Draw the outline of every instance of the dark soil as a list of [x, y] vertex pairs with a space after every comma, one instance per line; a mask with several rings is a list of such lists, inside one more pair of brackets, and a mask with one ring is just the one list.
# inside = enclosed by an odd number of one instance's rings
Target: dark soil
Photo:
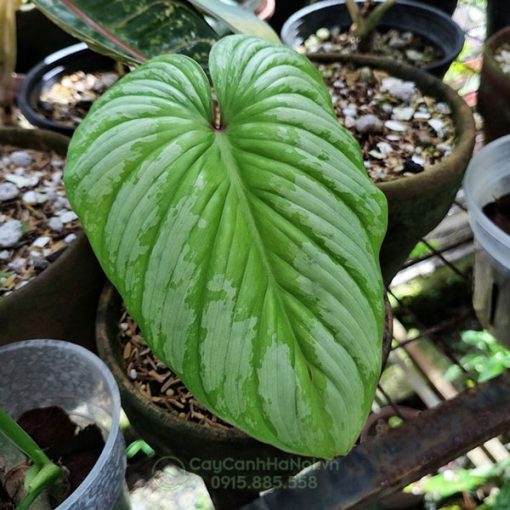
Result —
[[510, 194], [507, 194], [484, 206], [483, 209], [484, 214], [495, 224], [508, 235], [510, 235]]
[[[95, 425], [90, 425], [82, 429], [72, 421], [64, 410], [58, 407], [47, 407], [27, 411], [19, 418], [18, 423], [34, 440], [45, 452], [53, 462], [64, 467], [68, 475], [69, 493], [77, 489], [96, 463], [104, 447], [104, 441], [99, 428]], [[16, 507], [0, 482], [0, 510], [10, 510]], [[55, 507], [60, 503], [56, 502]]]

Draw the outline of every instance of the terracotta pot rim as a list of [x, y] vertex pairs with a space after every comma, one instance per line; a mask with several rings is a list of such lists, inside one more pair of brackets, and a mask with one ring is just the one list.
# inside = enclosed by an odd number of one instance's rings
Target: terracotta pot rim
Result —
[[[121, 297], [111, 283], [107, 282], [104, 287], [99, 299], [96, 326], [96, 336], [97, 350], [99, 355], [111, 370], [119, 386], [121, 394], [128, 393], [137, 408], [142, 410], [152, 418], [162, 423], [162, 426], [168, 426], [178, 428], [185, 428], [190, 432], [204, 438], [205, 433], [212, 440], [227, 440], [245, 444], [262, 442], [250, 436], [234, 426], [230, 430], [208, 427], [180, 418], [171, 411], [162, 409], [151, 402], [140, 394], [129, 379], [122, 366], [120, 348], [117, 352], [112, 344], [112, 336], [117, 337], [111, 333], [116, 330], [118, 324], [112, 324], [109, 319], [111, 312], [121, 302]], [[391, 313], [391, 307], [387, 298], [385, 304], [386, 310], [385, 331], [388, 347], [383, 350], [383, 362], [389, 353], [391, 346], [393, 317]]]
[[510, 76], [506, 73], [504, 73], [495, 58], [494, 52], [502, 45], [507, 42], [510, 42], [510, 26], [506, 26], [498, 31], [485, 41], [483, 49], [483, 65], [488, 65], [491, 69], [491, 71], [497, 74], [498, 78], [503, 79], [510, 80]]
[[341, 55], [333, 53], [318, 53], [308, 56], [314, 62], [322, 62], [326, 63], [337, 62], [353, 63], [357, 67], [366, 66], [384, 70], [396, 77], [406, 80], [414, 81], [421, 91], [448, 104], [452, 111], [453, 120], [457, 135], [452, 153], [441, 161], [427, 168], [424, 172], [391, 181], [375, 184], [384, 192], [387, 197], [393, 197], [421, 195], [425, 185], [432, 181], [437, 183], [447, 179], [456, 174], [461, 177], [466, 166], [458, 163], [470, 160], [474, 147], [476, 130], [473, 116], [470, 109], [463, 99], [450, 87], [437, 78], [424, 71], [390, 59], [361, 54]]

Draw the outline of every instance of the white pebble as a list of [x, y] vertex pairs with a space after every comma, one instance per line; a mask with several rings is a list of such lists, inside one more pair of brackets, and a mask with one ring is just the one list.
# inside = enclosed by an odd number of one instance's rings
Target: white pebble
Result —
[[17, 196], [18, 194], [18, 189], [14, 184], [10, 183], [3, 183], [1, 184], [0, 185], [0, 202], [11, 200]]
[[26, 266], [26, 259], [22, 257], [20, 257], [8, 264], [9, 269], [10, 269], [16, 272], [20, 272], [24, 270]]
[[368, 133], [374, 133], [382, 131], [383, 125], [382, 121], [374, 115], [368, 114], [369, 115], [364, 115], [359, 118], [356, 122], [355, 126], [357, 131], [363, 134]]
[[71, 233], [64, 238], [64, 242], [67, 244], [69, 244], [77, 238], [76, 234], [72, 233]]
[[402, 123], [398, 121], [393, 120], [389, 120], [384, 123], [384, 124], [387, 128], [393, 131], [399, 132], [403, 132], [406, 131], [407, 127]]
[[39, 237], [31, 244], [36, 247], [41, 248], [45, 247], [50, 241], [51, 240], [50, 237], [46, 236], [43, 236]]
[[452, 146], [449, 144], [445, 143], [441, 143], [436, 146], [437, 149], [447, 155], [451, 153], [452, 149]]
[[64, 229], [64, 225], [62, 221], [59, 217], [52, 217], [48, 222], [48, 227], [52, 230], [56, 232], [60, 232]]
[[14, 246], [19, 242], [23, 235], [23, 227], [22, 223], [18, 220], [10, 220], [0, 225], [0, 248], [10, 248]]
[[405, 102], [408, 102], [413, 96], [415, 92], [415, 83], [408, 81], [403, 81], [397, 78], [389, 77], [382, 80], [381, 91], [386, 91], [392, 96]]
[[386, 142], [379, 142], [378, 144], [377, 142], [377, 147], [380, 153], [384, 156], [386, 156], [393, 152], [393, 149], [391, 145]]
[[414, 62], [418, 62], [422, 61], [424, 57], [423, 53], [420, 52], [412, 49], [409, 49], [405, 52], [408, 59]]
[[450, 106], [446, 103], [442, 102], [438, 102], [436, 105], [436, 110], [440, 113], [445, 115], [449, 115], [451, 112], [451, 110]]
[[37, 192], [32, 191], [28, 191], [23, 194], [22, 199], [24, 202], [30, 205], [38, 204], [42, 204], [48, 200], [48, 196], [45, 194]]
[[342, 112], [345, 117], [355, 117], [357, 113], [357, 109], [356, 105], [352, 104], [350, 104], [348, 105], [342, 109]]
[[425, 160], [423, 157], [415, 155], [412, 156], [412, 161], [422, 166], [425, 166]]
[[429, 113], [423, 112], [416, 112], [414, 115], [414, 119], [419, 120], [426, 120], [430, 119], [431, 115]]
[[13, 164], [17, 166], [22, 166], [26, 167], [32, 163], [33, 159], [31, 155], [25, 151], [16, 151], [10, 154], [10, 159]]
[[10, 258], [11, 252], [7, 250], [3, 250], [1, 251], [0, 252], [0, 260], [8, 260]]
[[64, 224], [69, 223], [77, 219], [79, 217], [72, 211], [67, 211], [61, 215], [60, 218], [61, 220]]
[[4, 178], [8, 181], [16, 185], [18, 188], [33, 187], [37, 185], [39, 181], [39, 178], [35, 176], [26, 177], [24, 176], [13, 174], [9, 174]]
[[416, 110], [412, 107], [397, 107], [393, 109], [392, 118], [393, 119], [399, 121], [408, 121], [412, 118], [415, 111]]
[[370, 152], [369, 150], [369, 155], [376, 159], [380, 160], [384, 159], [384, 155], [381, 153], [375, 150], [371, 150]]
[[132, 380], [136, 380], [137, 376], [137, 372], [136, 369], [131, 369], [129, 372], [129, 378]]
[[51, 166], [55, 168], [60, 168], [64, 166], [64, 160], [60, 159], [56, 159], [51, 161]]
[[62, 171], [57, 171], [53, 173], [51, 179], [54, 184], [58, 184], [61, 182], [63, 173]]
[[329, 39], [331, 34], [330, 35], [330, 31], [326, 28], [319, 28], [316, 32], [316, 37], [322, 41], [325, 41]]
[[428, 121], [428, 123], [434, 130], [437, 134], [439, 136], [443, 136], [445, 124], [442, 120], [438, 119], [432, 119]]

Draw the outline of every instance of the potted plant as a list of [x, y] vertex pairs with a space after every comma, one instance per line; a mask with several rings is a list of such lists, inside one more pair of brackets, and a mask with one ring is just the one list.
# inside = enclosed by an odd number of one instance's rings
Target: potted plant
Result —
[[[121, 66], [117, 66], [115, 60], [92, 51], [84, 44], [78, 44], [58, 51], [48, 56], [31, 69], [21, 84], [17, 97], [19, 108], [30, 123], [38, 127], [56, 131], [70, 136], [81, 121], [95, 99], [109, 87], [118, 77], [126, 72]], [[274, 0], [262, 2], [256, 1], [239, 3], [250, 12], [254, 11], [262, 19], [269, 19], [274, 9]], [[215, 32], [229, 32], [229, 26], [222, 22], [220, 15], [218, 20], [214, 21], [214, 30], [207, 25], [202, 28], [197, 37], [207, 37], [212, 40], [217, 36]], [[200, 25], [203, 21], [196, 12], [188, 10], [182, 15], [186, 17], [190, 33], [195, 30], [194, 24]], [[147, 46], [147, 41], [154, 39], [152, 31], [145, 33], [143, 27], [138, 32], [134, 45], [139, 44]], [[168, 18], [159, 29], [162, 32], [177, 31], [172, 18]], [[247, 12], [250, 22], [246, 26], [251, 26], [255, 23]], [[181, 44], [176, 36], [173, 45]], [[158, 51], [173, 49], [171, 45]], [[243, 9], [236, 9], [236, 13], [243, 13]], [[60, 10], [65, 12], [65, 6], [61, 5]], [[84, 20], [90, 24], [90, 17]]]
[[[146, 1], [145, 8], [140, 10], [138, 4], [124, 3], [121, 10], [112, 4], [111, 9], [106, 10], [99, 6], [84, 2], [77, 3], [70, 0], [55, 2], [51, 0], [34, 0], [35, 4], [42, 12], [66, 31], [84, 41], [96, 51], [123, 62], [137, 65], [152, 57], [167, 53], [178, 52], [192, 57], [203, 65], [207, 65], [207, 56], [212, 45], [219, 37], [206, 18], [222, 26], [227, 26], [231, 31], [261, 37], [275, 42], [279, 40], [277, 35], [268, 24], [261, 20], [249, 9], [243, 9], [235, 5], [230, 5], [219, 0], [198, 0], [154, 2]], [[251, 1], [247, 4], [251, 6], [255, 3]]]
[[[28, 498], [17, 507], [47, 509], [44, 494], [31, 505], [36, 493], [57, 481], [62, 481], [62, 469], [49, 460], [45, 452], [11, 420], [8, 415], [16, 419], [23, 415], [25, 424], [31, 425], [40, 443], [56, 435], [66, 435], [67, 431], [59, 429], [61, 414], [67, 414], [80, 428], [92, 424], [98, 428], [104, 439], [104, 444], [95, 455], [97, 459], [84, 479], [72, 493], [68, 494], [58, 508], [76, 510], [93, 508], [127, 510], [129, 506], [124, 490], [125, 460], [123, 438], [119, 430], [120, 404], [118, 389], [112, 376], [104, 364], [95, 356], [81, 347], [61, 341], [49, 340], [33, 340], [0, 347], [0, 374], [3, 380], [8, 380], [13, 384], [0, 387], [0, 406], [5, 412], [0, 413], [0, 437], [3, 432], [21, 450], [31, 457], [32, 465], [27, 473]], [[22, 473], [26, 473], [26, 465], [17, 466], [12, 463], [16, 451], [2, 441], [0, 460], [5, 468], [6, 461], [11, 472], [2, 471], [0, 477], [3, 482], [10, 479], [11, 486], [23, 483]], [[42, 408], [54, 412], [46, 415], [46, 420], [33, 424], [29, 417]], [[54, 446], [53, 451], [60, 449], [61, 456], [72, 455], [63, 441]], [[15, 476], [21, 478], [17, 484], [11, 483]], [[72, 436], [72, 429], [67, 435]], [[67, 427], [65, 420], [63, 429]]]
[[498, 31], [487, 40], [484, 45], [482, 69], [480, 75], [480, 84], [477, 99], [477, 109], [485, 120], [483, 128], [485, 142], [488, 143], [497, 138], [510, 133], [510, 110], [509, 106], [510, 96], [510, 60], [509, 56], [510, 42], [510, 28], [506, 27]]
[[471, 225], [475, 239], [475, 252], [473, 305], [478, 318], [483, 326], [493, 334], [498, 340], [506, 345], [510, 345], [510, 317], [509, 310], [510, 288], [510, 239], [508, 199], [509, 189], [509, 174], [507, 162], [510, 151], [510, 136], [508, 135], [492, 142], [486, 146], [474, 157], [469, 166], [464, 181], [464, 187]]
[[[230, 36], [215, 44], [208, 64], [218, 106], [213, 105], [207, 76], [197, 63], [182, 55], [161, 56], [128, 74], [99, 99], [73, 136], [65, 176], [68, 195], [108, 276], [116, 286], [155, 354], [173, 369], [199, 401], [219, 416], [259, 440], [292, 454], [327, 458], [347, 452], [356, 440], [369, 409], [381, 367], [381, 347], [384, 311], [382, 279], [377, 255], [385, 230], [385, 198], [364, 173], [357, 143], [338, 124], [320, 76], [308, 60], [289, 49], [250, 37]], [[123, 102], [138, 105], [127, 112]], [[142, 141], [143, 152], [132, 151]]]
[[0, 128], [0, 150], [2, 154], [2, 168], [0, 180], [0, 245], [0, 322], [2, 326], [1, 344], [28, 338], [37, 338], [42, 335], [70, 339], [94, 349], [94, 320], [98, 297], [104, 281], [104, 277], [83, 233], [72, 242], [77, 223], [70, 214], [63, 218], [57, 214], [67, 212], [62, 203], [66, 201], [61, 177], [69, 139], [61, 135], [43, 130], [29, 130], [17, 128]]
[[[297, 12], [289, 18], [282, 28], [282, 42], [294, 48], [299, 48], [308, 54], [327, 52], [343, 53], [350, 52], [374, 53], [381, 57], [402, 61], [442, 77], [463, 47], [464, 35], [461, 29], [445, 13], [427, 5], [405, 0], [394, 1], [390, 0], [376, 0], [373, 4], [376, 8], [367, 15], [360, 11], [362, 5], [366, 9], [363, 1], [349, 0], [345, 2], [336, 0], [326, 0], [316, 3]], [[346, 34], [351, 28], [351, 35]], [[434, 31], [429, 29], [434, 25]]]

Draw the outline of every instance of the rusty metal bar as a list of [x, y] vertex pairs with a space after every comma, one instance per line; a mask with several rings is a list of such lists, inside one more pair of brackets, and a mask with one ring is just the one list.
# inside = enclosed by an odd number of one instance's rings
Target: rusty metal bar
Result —
[[510, 427], [510, 372], [462, 393], [454, 399], [445, 402], [437, 407], [423, 412], [417, 417], [404, 423], [399, 427], [355, 448], [345, 457], [329, 462], [322, 468], [305, 473], [297, 488], [278, 489], [263, 496], [242, 508], [246, 510], [348, 510], [360, 508], [379, 499], [436, 470], [450, 461], [464, 454], [476, 446], [502, 433]]

